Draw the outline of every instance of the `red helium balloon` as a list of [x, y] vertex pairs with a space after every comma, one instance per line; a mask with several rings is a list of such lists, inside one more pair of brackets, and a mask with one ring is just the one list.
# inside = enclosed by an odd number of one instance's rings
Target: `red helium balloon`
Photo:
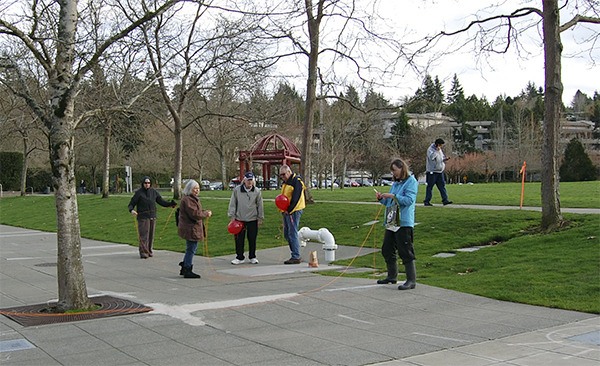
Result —
[[276, 205], [280, 210], [285, 211], [288, 209], [290, 203], [288, 197], [282, 194], [281, 194], [277, 196], [276, 195], [275, 202]]
[[244, 223], [241, 222], [237, 220], [232, 220], [228, 225], [228, 232], [234, 235], [236, 235], [240, 233], [244, 228]]

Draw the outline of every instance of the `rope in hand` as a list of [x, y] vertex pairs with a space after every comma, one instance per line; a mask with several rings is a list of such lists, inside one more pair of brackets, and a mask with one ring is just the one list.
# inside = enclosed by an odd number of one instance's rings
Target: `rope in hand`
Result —
[[162, 239], [162, 237], [169, 223], [172, 216], [176, 209], [176, 205], [175, 207], [171, 207], [171, 209], [163, 227], [159, 236], [159, 239]]
[[[378, 222], [373, 222], [365, 238], [359, 247], [359, 249], [356, 254], [351, 260], [349, 264], [335, 277], [327, 283], [321, 286], [311, 290], [304, 292], [305, 293], [309, 293], [318, 291], [330, 285], [336, 281], [346, 273], [352, 265], [360, 253], [365, 244], [372, 233], [377, 223]], [[384, 206], [381, 206], [378, 211], [373, 221], [377, 221], [380, 214]]]

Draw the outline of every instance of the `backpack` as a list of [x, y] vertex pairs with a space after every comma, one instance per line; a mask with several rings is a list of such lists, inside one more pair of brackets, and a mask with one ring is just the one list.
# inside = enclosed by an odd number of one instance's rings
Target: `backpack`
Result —
[[175, 222], [177, 227], [178, 227], [179, 221], [179, 217], [180, 209], [178, 206], [175, 212]]

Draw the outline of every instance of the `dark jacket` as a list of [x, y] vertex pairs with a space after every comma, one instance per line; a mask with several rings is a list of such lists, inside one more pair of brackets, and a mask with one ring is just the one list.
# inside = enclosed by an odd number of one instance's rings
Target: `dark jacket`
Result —
[[149, 177], [144, 177], [142, 180], [142, 187], [136, 191], [134, 195], [131, 199], [128, 207], [129, 213], [137, 207], [136, 211], [138, 212], [137, 218], [138, 220], [145, 219], [151, 219], [156, 218], [156, 203], [164, 207], [174, 207], [175, 203], [174, 201], [168, 202], [163, 199], [159, 192], [150, 187], [146, 189], [143, 184], [144, 180], [149, 179]]
[[192, 195], [183, 196], [183, 197], [180, 203], [178, 234], [182, 239], [194, 241], [202, 241], [205, 236], [205, 230], [203, 222], [203, 218], [208, 217], [208, 213], [202, 209], [201, 203], [197, 197]]

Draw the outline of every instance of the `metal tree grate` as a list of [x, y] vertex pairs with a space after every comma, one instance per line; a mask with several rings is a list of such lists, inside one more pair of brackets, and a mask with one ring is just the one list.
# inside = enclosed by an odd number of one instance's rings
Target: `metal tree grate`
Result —
[[53, 313], [49, 311], [53, 304], [41, 304], [0, 309], [0, 313], [23, 326], [31, 326], [69, 322], [92, 319], [149, 312], [153, 310], [152, 308], [127, 300], [117, 298], [110, 296], [100, 296], [91, 298], [92, 302], [101, 308], [92, 311], [76, 313]]

